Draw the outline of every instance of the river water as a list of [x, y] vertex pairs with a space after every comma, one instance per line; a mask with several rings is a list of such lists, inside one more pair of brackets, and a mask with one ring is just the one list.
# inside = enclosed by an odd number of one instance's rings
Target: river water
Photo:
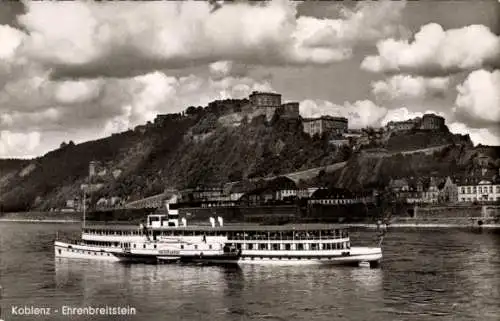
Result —
[[[256, 266], [226, 267], [126, 264], [54, 259], [52, 244], [56, 233], [77, 236], [79, 231], [78, 224], [20, 223], [0, 222], [0, 284], [3, 288], [3, 296], [0, 302], [3, 320], [243, 320], [371, 320], [376, 321], [399, 320], [500, 320], [500, 236], [499, 232], [444, 230], [390, 230], [384, 242], [384, 261], [381, 269], [307, 266], [298, 267]], [[367, 245], [375, 239], [372, 231], [353, 231], [351, 235], [353, 244]], [[89, 316], [90, 310], [78, 313], [76, 308], [90, 307], [109, 308], [100, 315]], [[37, 311], [51, 315], [19, 315], [24, 307], [28, 313], [35, 313], [34, 307], [51, 308]], [[121, 307], [126, 315], [115, 315], [112, 307]]]

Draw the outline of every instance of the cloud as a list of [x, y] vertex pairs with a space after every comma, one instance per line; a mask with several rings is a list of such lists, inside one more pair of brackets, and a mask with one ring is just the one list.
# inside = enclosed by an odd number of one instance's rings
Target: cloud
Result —
[[381, 120], [387, 115], [387, 109], [383, 107], [378, 106], [370, 100], [357, 101], [353, 103], [344, 102], [344, 105], [338, 105], [328, 101], [318, 100], [305, 100], [300, 103], [300, 114], [304, 117], [318, 117], [322, 115], [340, 116], [348, 118], [349, 127], [354, 129], [368, 127], [379, 127]]
[[372, 91], [376, 96], [377, 98], [388, 99], [403, 99], [424, 98], [430, 96], [434, 96], [443, 95], [448, 89], [450, 81], [450, 77], [444, 77], [426, 78], [421, 76], [401, 75], [396, 75], [384, 80], [372, 82]]
[[472, 128], [463, 123], [455, 122], [448, 125], [449, 128], [452, 133], [461, 134], [468, 134], [470, 137], [472, 142], [476, 145], [480, 144], [484, 145], [495, 146], [500, 146], [500, 131], [496, 128], [492, 127], [488, 128]]
[[[169, 76], [162, 72], [157, 71], [144, 75], [121, 79], [109, 78], [71, 80], [51, 80], [47, 73], [36, 74], [31, 79], [24, 77], [10, 81], [0, 93], [0, 102], [6, 102], [0, 105], [0, 127], [10, 131], [21, 132], [28, 128], [42, 133], [49, 131], [65, 136], [78, 134], [83, 139], [94, 139], [125, 130], [154, 119], [157, 114], [162, 113], [180, 112], [190, 105], [203, 106], [212, 100], [230, 98], [245, 98], [254, 90], [272, 90], [270, 84], [247, 77], [228, 77], [217, 79], [192, 75], [178, 78]], [[86, 137], [82, 136], [83, 130], [88, 133]], [[12, 108], [13, 101], [16, 108]]]
[[0, 157], [25, 157], [34, 156], [32, 154], [39, 145], [41, 140], [41, 136], [39, 132], [35, 132], [35, 131], [27, 133], [13, 132], [5, 130], [1, 130], [0, 133]]
[[500, 70], [496, 70], [491, 72], [484, 70], [478, 70], [469, 74], [463, 83], [457, 86], [458, 94], [455, 103], [454, 111], [460, 116], [477, 124], [495, 124], [499, 125], [500, 121]]
[[392, 36], [401, 36], [408, 32], [400, 23], [402, 11], [406, 5], [405, 1], [396, 2], [392, 1], [383, 1], [379, 2], [359, 2], [353, 10], [343, 7], [340, 12], [342, 18], [338, 19], [319, 19], [311, 17], [302, 17], [298, 19], [298, 25], [297, 32], [304, 45], [312, 47], [322, 47], [345, 48], [347, 53], [352, 46], [363, 42], [369, 43]]
[[500, 38], [493, 33], [489, 28], [483, 25], [470, 25], [463, 28], [444, 30], [439, 24], [431, 23], [421, 27], [420, 31], [415, 34], [414, 41], [389, 39], [380, 40], [377, 44], [378, 55], [365, 57], [360, 68], [373, 72], [401, 72], [426, 75], [427, 74], [447, 74], [467, 70], [479, 69], [485, 66], [499, 64], [500, 56]]
[[29, 34], [22, 46], [24, 54], [54, 70], [54, 77], [128, 76], [147, 73], [153, 70], [177, 68], [220, 61], [232, 61], [244, 64], [282, 65], [287, 64], [327, 64], [350, 58], [353, 46], [359, 43], [373, 42], [399, 33], [399, 18], [405, 2], [384, 1], [373, 3], [361, 3], [353, 10], [345, 9], [339, 19], [321, 19], [297, 15], [296, 2], [276, 0], [265, 4], [237, 3], [224, 3], [218, 10], [214, 10], [209, 2], [193, 1], [174, 2], [168, 1], [136, 3], [108, 2], [101, 3], [82, 1], [39, 3], [26, 1], [26, 13], [17, 18]]
[[212, 75], [212, 78], [221, 79], [229, 76], [238, 77], [243, 77], [248, 75], [249, 69], [247, 65], [243, 64], [239, 64], [232, 61], [218, 61], [209, 65], [210, 74]]

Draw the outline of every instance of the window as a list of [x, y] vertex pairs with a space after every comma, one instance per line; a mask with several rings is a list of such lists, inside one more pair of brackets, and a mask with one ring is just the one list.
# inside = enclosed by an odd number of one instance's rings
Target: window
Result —
[[144, 245], [143, 243], [143, 249], [147, 248], [146, 247], [145, 243]]
[[304, 244], [300, 243], [298, 244], [297, 245], [297, 250], [304, 250]]
[[291, 251], [291, 244], [287, 243], [285, 245], [285, 250], [289, 251], [290, 249]]
[[212, 245], [209, 245], [209, 249], [212, 249]]
[[181, 245], [180, 248], [183, 249], [184, 249], [184, 245]]
[[197, 251], [198, 248], [198, 245], [194, 245], [194, 247]]
[[254, 249], [253, 248], [253, 244], [249, 243], [247, 245], [247, 249], [250, 250]]
[[157, 247], [156, 243], [154, 246], [154, 249], [158, 248]]

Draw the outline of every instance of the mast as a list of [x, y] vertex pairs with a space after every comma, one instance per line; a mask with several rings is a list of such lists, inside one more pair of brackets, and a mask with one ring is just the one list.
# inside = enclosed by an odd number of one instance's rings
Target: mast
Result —
[[86, 195], [85, 186], [83, 189], [83, 222], [82, 226], [83, 228], [85, 227], [86, 219]]

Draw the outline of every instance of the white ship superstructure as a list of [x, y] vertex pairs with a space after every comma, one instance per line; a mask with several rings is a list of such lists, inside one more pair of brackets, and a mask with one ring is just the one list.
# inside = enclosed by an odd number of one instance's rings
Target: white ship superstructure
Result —
[[[167, 204], [167, 214], [163, 215], [158, 214], [148, 215], [145, 226], [85, 226], [82, 230], [82, 237], [78, 245], [55, 241], [55, 257], [99, 259], [120, 261], [127, 260], [164, 260], [169, 261], [182, 257], [210, 261], [236, 261], [242, 264], [326, 264], [356, 265], [366, 263], [373, 267], [378, 266], [382, 258], [382, 251], [380, 244], [375, 247], [352, 247], [347, 227], [339, 225], [317, 224], [259, 225], [238, 224], [234, 225], [224, 225], [221, 217], [210, 219], [210, 225], [188, 225], [185, 219], [179, 219], [179, 213]], [[233, 255], [237, 252], [238, 256]]]

